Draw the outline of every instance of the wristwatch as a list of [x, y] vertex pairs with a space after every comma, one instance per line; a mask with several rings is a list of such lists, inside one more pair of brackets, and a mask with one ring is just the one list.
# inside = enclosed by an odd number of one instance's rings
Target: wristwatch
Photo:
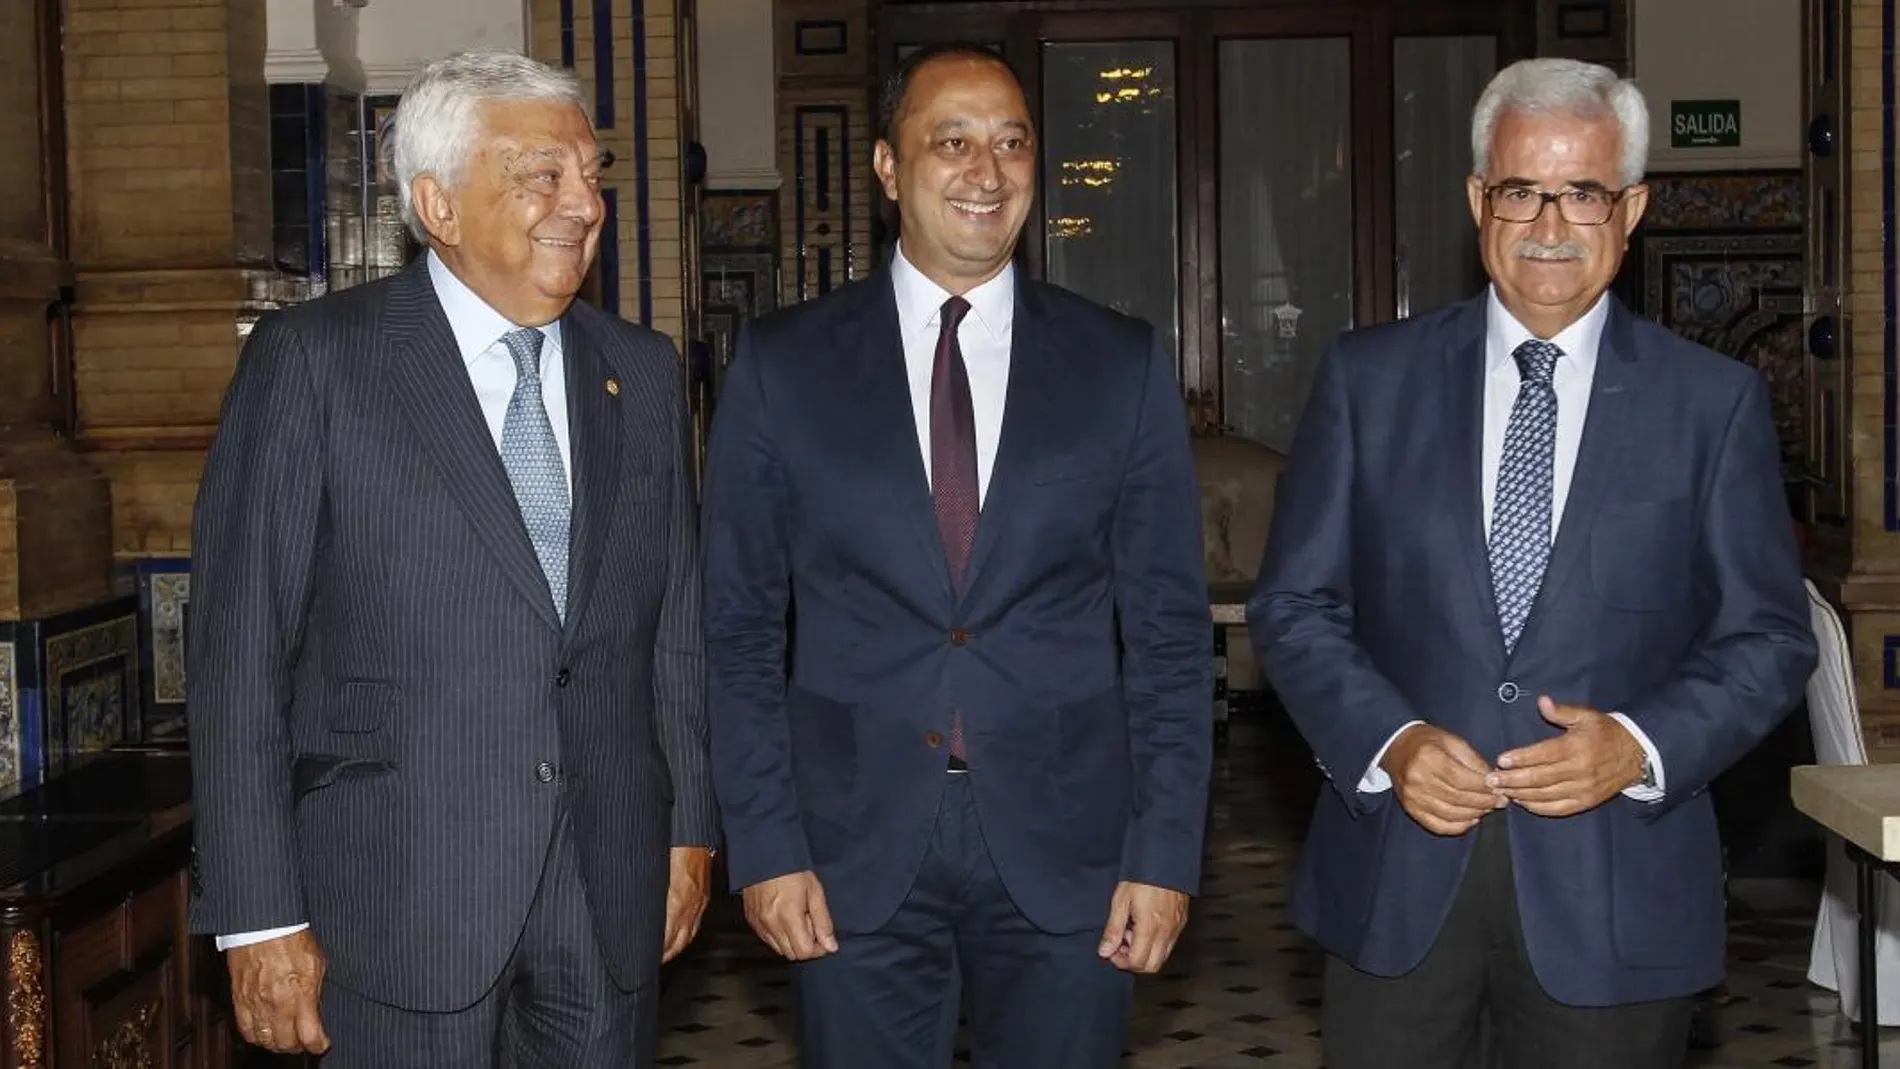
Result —
[[1657, 788], [1657, 778], [1655, 768], [1646, 752], [1642, 759], [1640, 778], [1637, 785], [1647, 789], [1653, 790]]

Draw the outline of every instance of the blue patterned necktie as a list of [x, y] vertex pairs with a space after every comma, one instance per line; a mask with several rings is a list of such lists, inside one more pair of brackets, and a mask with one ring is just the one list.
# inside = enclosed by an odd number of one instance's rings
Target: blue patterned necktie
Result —
[[1556, 345], [1533, 339], [1520, 344], [1513, 353], [1522, 379], [1505, 434], [1494, 503], [1489, 552], [1495, 601], [1507, 652], [1515, 648], [1541, 584], [1551, 547], [1554, 454], [1557, 424], [1557, 400], [1552, 382], [1555, 365], [1562, 352]]
[[543, 398], [539, 362], [544, 335], [537, 329], [521, 328], [501, 338], [514, 361], [518, 378], [506, 411], [501, 444], [501, 456], [535, 552], [543, 568], [558, 614], [565, 615], [570, 523], [570, 499], [565, 471]]

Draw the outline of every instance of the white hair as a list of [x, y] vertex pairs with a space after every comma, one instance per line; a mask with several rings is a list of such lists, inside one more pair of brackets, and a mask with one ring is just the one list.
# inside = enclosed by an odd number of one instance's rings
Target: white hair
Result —
[[1516, 62], [1495, 75], [1474, 108], [1471, 125], [1474, 175], [1486, 177], [1496, 124], [1505, 112], [1557, 115], [1583, 119], [1615, 118], [1621, 133], [1620, 179], [1624, 186], [1638, 184], [1645, 175], [1649, 145], [1649, 111], [1645, 99], [1633, 81], [1621, 78], [1607, 67], [1569, 59], [1539, 58]]
[[426, 244], [429, 238], [414, 209], [411, 184], [421, 175], [430, 175], [449, 189], [457, 188], [481, 134], [482, 104], [499, 101], [554, 101], [572, 103], [588, 115], [586, 100], [573, 73], [506, 51], [462, 51], [428, 64], [410, 81], [380, 140], [387, 150], [389, 165], [399, 186], [402, 220], [417, 240]]

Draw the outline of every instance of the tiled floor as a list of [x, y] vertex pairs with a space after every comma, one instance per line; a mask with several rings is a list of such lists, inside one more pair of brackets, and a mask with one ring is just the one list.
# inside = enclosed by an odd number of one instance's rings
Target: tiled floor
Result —
[[[1255, 731], [1237, 734], [1218, 759], [1204, 894], [1166, 975], [1139, 983], [1127, 1065], [1149, 1069], [1312, 1069], [1321, 1065], [1317, 1032], [1320, 956], [1284, 919], [1285, 890], [1316, 784], [1295, 740]], [[1846, 1069], [1857, 1064], [1854, 1035], [1836, 1012], [1834, 996], [1805, 982], [1812, 908], [1756, 909], [1738, 903], [1733, 911], [1730, 979], [1709, 1001], [1691, 1064], [1698, 1069], [1813, 1066]], [[796, 1065], [790, 992], [785, 968], [749, 934], [731, 899], [718, 902], [707, 931], [668, 979], [660, 1065], [771, 1069]], [[1887, 1057], [1900, 1063], [1900, 1028], [1883, 1045]]]

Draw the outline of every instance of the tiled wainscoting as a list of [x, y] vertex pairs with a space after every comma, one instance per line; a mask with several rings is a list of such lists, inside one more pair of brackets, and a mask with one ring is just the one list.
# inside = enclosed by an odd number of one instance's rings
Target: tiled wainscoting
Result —
[[120, 595], [103, 604], [40, 620], [0, 622], [0, 798], [34, 787], [61, 773], [86, 754], [128, 744], [182, 744], [184, 732], [184, 620], [189, 597], [187, 565], [183, 559], [151, 559], [126, 568], [120, 578]]

